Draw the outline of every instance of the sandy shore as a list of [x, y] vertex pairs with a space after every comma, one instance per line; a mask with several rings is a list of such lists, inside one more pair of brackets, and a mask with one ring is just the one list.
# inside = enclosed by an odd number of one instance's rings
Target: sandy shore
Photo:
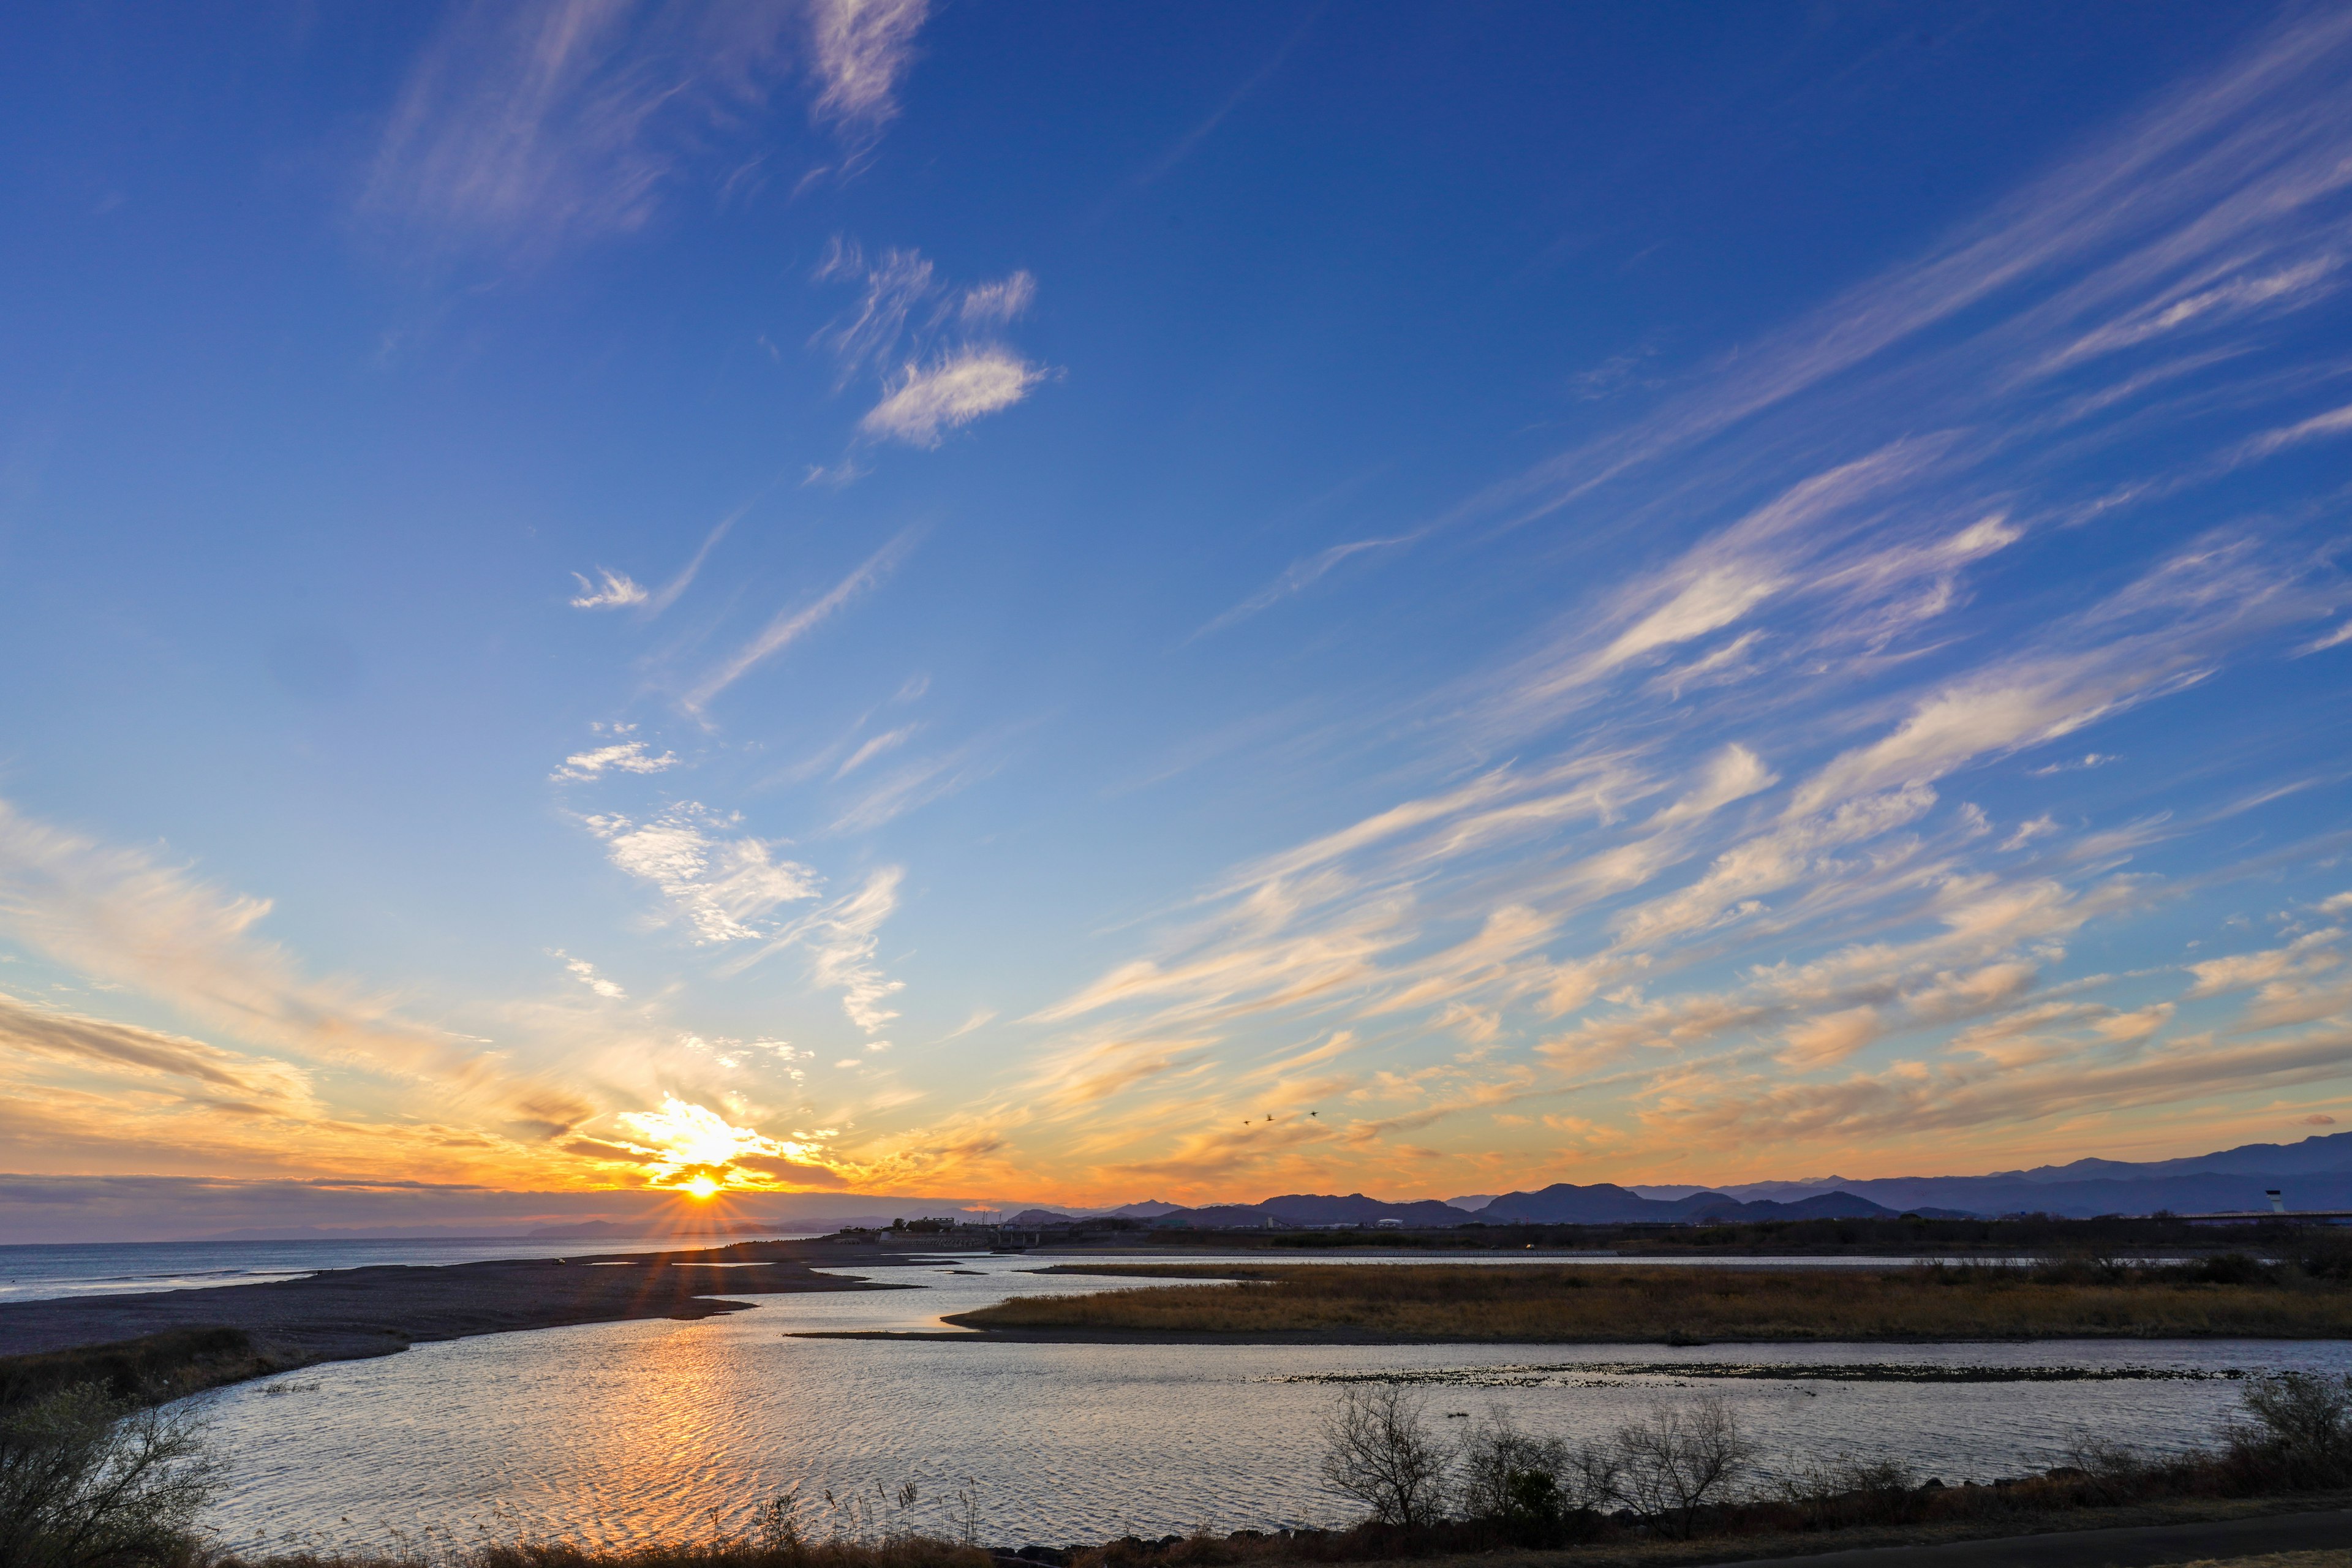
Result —
[[786, 1240], [656, 1254], [584, 1254], [571, 1258], [481, 1262], [434, 1267], [383, 1266], [331, 1270], [297, 1279], [204, 1289], [0, 1304], [0, 1356], [26, 1355], [121, 1341], [176, 1329], [223, 1327], [243, 1330], [278, 1367], [394, 1353], [413, 1343], [504, 1331], [649, 1318], [696, 1319], [744, 1309], [752, 1303], [736, 1298], [782, 1293], [905, 1288], [819, 1275], [817, 1266], [881, 1270], [939, 1260], [914, 1253]]

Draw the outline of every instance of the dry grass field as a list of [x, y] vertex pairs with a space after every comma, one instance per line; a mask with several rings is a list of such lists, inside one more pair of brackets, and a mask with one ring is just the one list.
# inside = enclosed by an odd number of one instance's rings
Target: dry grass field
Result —
[[1425, 1265], [1141, 1265], [1116, 1270], [1119, 1275], [1215, 1281], [1076, 1296], [1017, 1298], [950, 1320], [975, 1329], [1184, 1334], [1285, 1335], [1318, 1333], [1411, 1342], [1614, 1342], [2002, 1341], [2054, 1338], [2352, 1338], [2352, 1286], [2243, 1265], [2140, 1268], [2068, 1263], [2034, 1268], [1944, 1265], [1892, 1268]]

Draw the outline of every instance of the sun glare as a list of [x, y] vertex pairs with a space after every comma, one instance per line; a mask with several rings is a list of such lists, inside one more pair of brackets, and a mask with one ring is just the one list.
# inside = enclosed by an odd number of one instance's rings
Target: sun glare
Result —
[[714, 1195], [725, 1186], [732, 1163], [746, 1156], [771, 1156], [780, 1146], [754, 1130], [737, 1127], [707, 1108], [669, 1096], [659, 1111], [625, 1113], [617, 1119], [641, 1144], [636, 1145], [647, 1160], [647, 1175], [652, 1185], [673, 1188], [701, 1200]]

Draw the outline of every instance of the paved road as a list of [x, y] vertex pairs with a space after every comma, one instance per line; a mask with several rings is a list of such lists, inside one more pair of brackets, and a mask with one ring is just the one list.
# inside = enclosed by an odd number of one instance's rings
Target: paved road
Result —
[[1853, 1550], [1770, 1559], [1771, 1568], [2128, 1568], [2333, 1547], [2346, 1552], [2352, 1562], [2352, 1510], [2215, 1522], [2096, 1530], [1925, 1546]]

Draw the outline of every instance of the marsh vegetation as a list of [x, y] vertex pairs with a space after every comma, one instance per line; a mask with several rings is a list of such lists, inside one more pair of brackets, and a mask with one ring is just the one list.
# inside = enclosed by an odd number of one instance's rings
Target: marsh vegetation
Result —
[[1202, 1282], [1083, 1295], [1017, 1298], [947, 1320], [966, 1328], [1003, 1331], [1290, 1336], [1417, 1342], [1956, 1342], [2096, 1338], [2210, 1338], [2328, 1339], [2352, 1337], [2352, 1283], [2326, 1259], [2267, 1261], [2231, 1254], [2192, 1262], [2157, 1264], [2091, 1258], [2025, 1266], [1956, 1262], [1889, 1268], [1784, 1268], [1585, 1265], [1139, 1265], [1071, 1271]]

